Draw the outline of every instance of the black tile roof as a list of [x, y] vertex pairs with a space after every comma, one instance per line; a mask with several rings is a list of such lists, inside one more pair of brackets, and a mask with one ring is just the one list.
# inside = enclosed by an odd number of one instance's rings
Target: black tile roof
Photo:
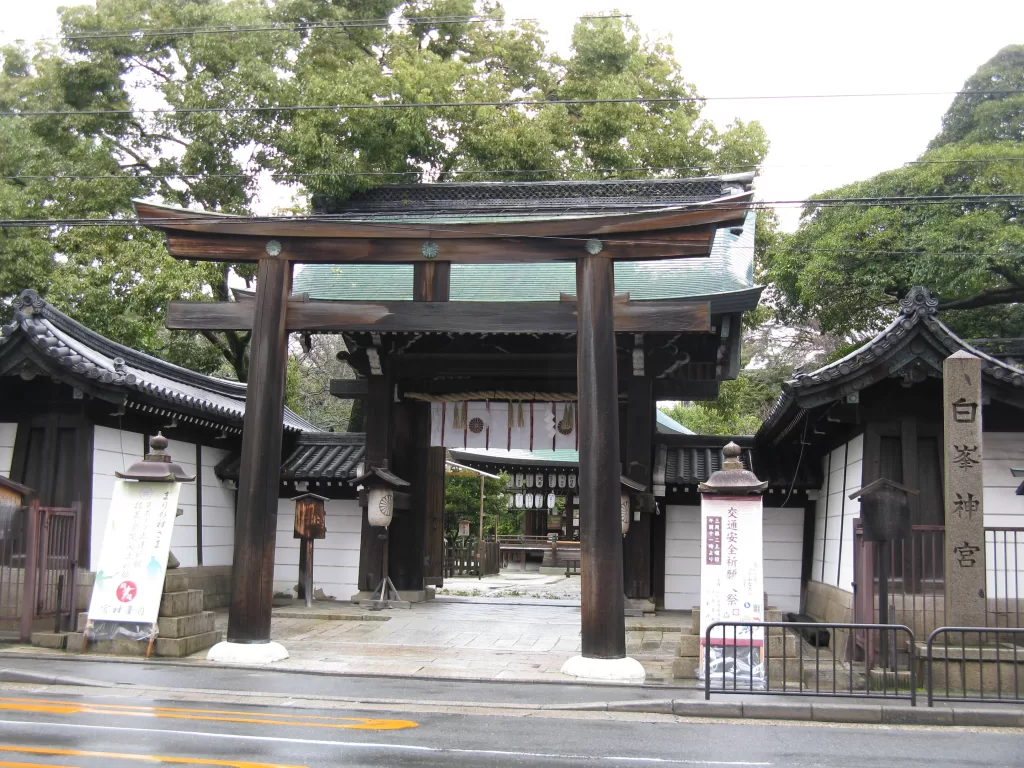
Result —
[[[290, 454], [284, 458], [281, 468], [281, 481], [347, 481], [358, 477], [357, 470], [365, 455], [365, 435], [361, 433], [322, 433], [304, 433], [299, 435]], [[239, 475], [240, 455], [236, 453], [228, 456], [214, 469], [219, 478], [237, 480]]]
[[918, 286], [911, 289], [899, 303], [899, 314], [882, 332], [845, 357], [811, 372], [799, 374], [783, 384], [783, 390], [757, 435], [758, 439], [777, 443], [792, 431], [806, 410], [842, 400], [888, 377], [900, 377], [908, 386], [930, 377], [941, 379], [944, 359], [957, 351], [966, 351], [980, 358], [984, 387], [995, 398], [1024, 408], [1024, 371], [992, 356], [962, 340], [938, 318], [938, 301], [926, 288]]
[[[146, 409], [165, 404], [168, 410], [188, 416], [191, 421], [239, 431], [245, 408], [246, 385], [197, 373], [113, 342], [67, 316], [42, 299], [36, 291], [29, 289], [22, 292], [14, 302], [14, 323], [3, 327], [0, 337], [0, 375], [28, 371], [43, 371], [100, 396]], [[283, 419], [286, 430], [318, 432], [318, 428], [286, 408]]]
[[772, 488], [818, 489], [821, 483], [816, 467], [808, 462], [801, 462], [779, 452], [762, 448], [756, 445], [753, 436], [723, 436], [678, 435], [655, 437], [655, 464], [653, 480], [657, 495], [661, 495], [663, 488], [674, 486], [694, 486], [708, 480], [713, 473], [720, 470], [724, 462], [723, 448], [729, 442], [736, 442], [741, 448], [740, 459], [745, 469], [754, 472], [761, 481], [767, 481]]
[[707, 201], [725, 196], [729, 189], [747, 188], [754, 179], [753, 172], [700, 178], [672, 179], [512, 182], [460, 182], [387, 185], [343, 199], [314, 195], [313, 208], [315, 214], [385, 214], [389, 217], [403, 213], [422, 215], [426, 213], [545, 213], [576, 214], [614, 211], [633, 212]]

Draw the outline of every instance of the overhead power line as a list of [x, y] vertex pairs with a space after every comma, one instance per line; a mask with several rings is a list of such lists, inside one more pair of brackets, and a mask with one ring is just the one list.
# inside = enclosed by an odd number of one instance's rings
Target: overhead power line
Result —
[[[709, 168], [705, 166], [643, 166], [619, 168], [605, 167], [594, 168], [504, 169], [452, 169], [442, 172], [449, 176], [558, 174], [562, 176], [601, 173], [689, 171], [706, 175], [733, 172], [743, 170], [777, 168], [806, 168], [837, 167], [836, 163], [780, 164], [751, 163], [730, 165], [719, 168]], [[48, 180], [52, 181], [113, 180], [148, 180], [236, 178], [256, 179], [264, 172], [234, 173], [163, 174], [141, 171], [115, 174], [14, 174], [0, 176], [0, 180]], [[294, 179], [328, 177], [342, 178], [350, 177], [420, 176], [437, 172], [436, 168], [415, 170], [393, 171], [324, 171], [266, 172], [274, 179]], [[1015, 162], [1024, 162], [1024, 156], [972, 160], [954, 160], [910, 161], [904, 165], [923, 164], [949, 164]], [[631, 179], [637, 181], [663, 180], [668, 177], [656, 177], [648, 179]]]
[[628, 97], [620, 98], [525, 100], [426, 102], [421, 103], [401, 102], [384, 102], [312, 105], [178, 107], [143, 109], [45, 110], [1, 111], [0, 117], [58, 117], [115, 115], [126, 116], [143, 114], [160, 115], [269, 113], [280, 112], [326, 112], [356, 110], [436, 109], [492, 107], [521, 107], [534, 108], [557, 105], [640, 104], [676, 104], [713, 101], [756, 101], [915, 97], [959, 95], [967, 93], [974, 95], [1005, 95], [1024, 94], [1024, 88], [980, 91], [954, 91], [883, 93], [809, 94], [729, 96]]
[[[975, 203], [1024, 203], [1024, 193], [1007, 194], [946, 195], [864, 198], [833, 198], [769, 201], [755, 201], [745, 205], [750, 209], [760, 209], [811, 205], [827, 207], [846, 206], [875, 207], [894, 207]], [[158, 227], [175, 224], [186, 224], [198, 226], [224, 224], [223, 218], [208, 220], [198, 219], [192, 216], [150, 218], [140, 217], [119, 219], [97, 218], [5, 219], [0, 219], [0, 227], [15, 228], [61, 226], [135, 227], [142, 226]], [[235, 220], [253, 223], [298, 222], [335, 222], [345, 217], [337, 214], [312, 214], [301, 216], [261, 216], [239, 217]], [[422, 230], [423, 225], [418, 223], [382, 222], [367, 219], [358, 221], [361, 225], [396, 231], [409, 229]], [[704, 210], [735, 207], [737, 202], [712, 201], [699, 205]], [[450, 226], [438, 221], [430, 226], [437, 232], [461, 232], [459, 225]], [[489, 235], [497, 237], [520, 237], [516, 234], [500, 234]], [[621, 209], [610, 207], [603, 213], [609, 215]], [[581, 239], [558, 237], [553, 239]], [[648, 243], [657, 241], [637, 241]]]

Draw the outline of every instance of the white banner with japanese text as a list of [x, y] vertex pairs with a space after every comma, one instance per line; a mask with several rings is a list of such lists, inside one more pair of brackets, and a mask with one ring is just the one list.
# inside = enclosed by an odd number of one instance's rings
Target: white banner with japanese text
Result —
[[576, 402], [506, 401], [459, 401], [431, 403], [431, 446], [467, 449], [533, 450], [578, 449], [578, 415]]
[[101, 549], [88, 615], [89, 621], [108, 621], [138, 624], [156, 624], [181, 484], [176, 482], [141, 482], [116, 480]]
[[[763, 517], [761, 496], [725, 497], [703, 494], [701, 508], [701, 639], [705, 641], [707, 628], [714, 622], [762, 622], [764, 618], [763, 541], [762, 533]], [[735, 631], [730, 627], [713, 630], [712, 645], [763, 645], [763, 630], [738, 627]]]

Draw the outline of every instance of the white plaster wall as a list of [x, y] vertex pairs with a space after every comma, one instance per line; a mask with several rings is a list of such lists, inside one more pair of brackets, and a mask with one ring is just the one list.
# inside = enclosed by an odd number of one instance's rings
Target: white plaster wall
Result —
[[[197, 540], [196, 536], [197, 522], [196, 500], [197, 496], [195, 483], [183, 483], [180, 490], [177, 506], [183, 513], [181, 517], [176, 517], [171, 540], [171, 549], [183, 568], [198, 566]], [[190, 476], [196, 476], [196, 450], [194, 444], [176, 440], [169, 438], [167, 451], [175, 463], [179, 464], [185, 473]]]
[[[984, 492], [984, 526], [994, 528], [1024, 528], [1024, 496], [1016, 496], [1016, 490], [1024, 478], [1013, 478], [1010, 467], [1024, 467], [1024, 433], [1003, 433], [985, 432], [983, 436], [982, 461]], [[997, 599], [1024, 596], [1024, 531], [1012, 532], [986, 532], [987, 548], [986, 556], [989, 596]]]
[[[362, 512], [356, 500], [328, 500], [326, 504], [326, 538], [314, 542], [314, 589], [321, 588], [326, 595], [345, 601], [357, 592]], [[280, 498], [278, 505], [278, 522], [275, 558], [274, 591], [295, 594], [293, 588], [298, 584], [299, 540], [294, 538], [294, 501]]]
[[9, 478], [13, 456], [13, 452], [17, 430], [17, 424], [13, 423], [0, 423], [0, 476]]
[[213, 470], [228, 454], [228, 450], [207, 446], [202, 446], [203, 521], [203, 566], [232, 565], [233, 561], [234, 526], [236, 492], [229, 483], [220, 481]]
[[144, 444], [144, 434], [100, 426], [94, 426], [93, 451], [90, 562], [93, 566], [98, 563], [115, 481], [115, 472], [123, 472], [133, 463], [139, 460], [143, 456]]
[[[803, 508], [765, 508], [763, 520], [764, 583], [770, 605], [777, 606], [784, 611], [799, 612], [803, 525]], [[689, 610], [700, 604], [700, 509], [696, 506], [668, 505], [666, 514], [665, 608], [671, 610]]]
[[[91, 563], [98, 562], [115, 480], [114, 471], [121, 472], [143, 456], [144, 434], [97, 426], [94, 430], [92, 506]], [[225, 450], [203, 446], [202, 451], [203, 475], [203, 545], [204, 565], [232, 565], [235, 491], [217, 479], [213, 468], [228, 454]], [[184, 514], [176, 518], [171, 541], [171, 549], [184, 568], [198, 565], [197, 536], [196, 484], [184, 483], [179, 494], [178, 506]], [[193, 443], [169, 439], [168, 452], [187, 474], [194, 476], [196, 472], [196, 449]]]
[[849, 500], [849, 495], [861, 487], [862, 478], [864, 437], [859, 435], [822, 458], [823, 487], [816, 503], [816, 510], [811, 579], [852, 592], [854, 551], [853, 520], [859, 516], [859, 502]]

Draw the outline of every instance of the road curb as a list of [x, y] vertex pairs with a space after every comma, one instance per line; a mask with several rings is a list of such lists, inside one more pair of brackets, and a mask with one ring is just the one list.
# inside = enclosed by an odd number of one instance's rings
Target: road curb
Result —
[[9, 683], [34, 683], [46, 685], [62, 685], [88, 687], [110, 688], [115, 687], [114, 683], [70, 676], [55, 675], [5, 668], [0, 668], [0, 682]]
[[811, 702], [747, 702], [677, 699], [641, 701], [607, 702], [605, 712], [643, 712], [655, 714], [671, 713], [678, 716], [717, 718], [804, 721], [828, 723], [996, 727], [1024, 728], [1024, 708], [940, 707], [936, 708], [850, 703], [839, 704]]

